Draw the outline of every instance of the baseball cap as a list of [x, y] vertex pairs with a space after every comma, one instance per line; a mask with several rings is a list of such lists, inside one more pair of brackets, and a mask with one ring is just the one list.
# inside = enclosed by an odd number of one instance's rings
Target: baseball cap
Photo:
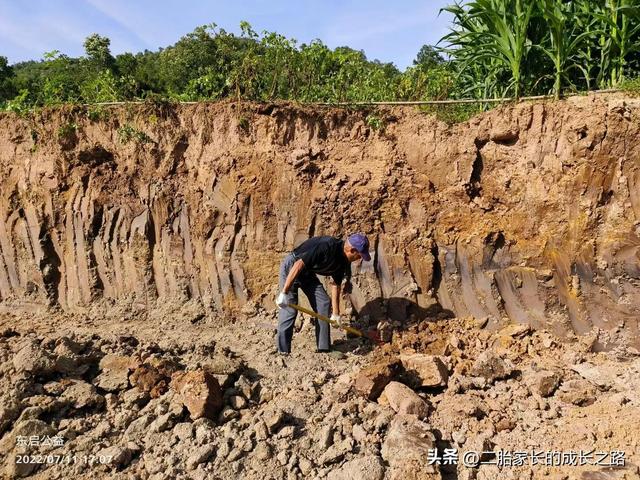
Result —
[[364, 261], [370, 261], [371, 259], [369, 252], [369, 241], [366, 235], [360, 233], [356, 233], [349, 236], [348, 239], [349, 244], [359, 252], [361, 256]]

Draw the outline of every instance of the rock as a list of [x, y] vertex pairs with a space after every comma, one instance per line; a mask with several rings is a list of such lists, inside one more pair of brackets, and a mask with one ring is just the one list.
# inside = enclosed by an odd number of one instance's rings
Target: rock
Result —
[[334, 430], [332, 425], [326, 424], [317, 432], [316, 436], [318, 444], [322, 450], [323, 450], [329, 447], [333, 444], [333, 438]]
[[19, 453], [11, 453], [7, 458], [5, 470], [6, 476], [5, 478], [9, 479], [26, 477], [32, 474], [38, 465], [38, 464], [34, 462], [18, 462], [17, 455], [18, 457]]
[[55, 369], [55, 357], [51, 353], [46, 351], [36, 342], [30, 342], [16, 353], [13, 359], [14, 368], [19, 372], [27, 372], [36, 375], [46, 375], [52, 373]]
[[534, 374], [531, 380], [531, 387], [533, 392], [538, 394], [543, 397], [549, 397], [555, 392], [561, 380], [561, 376], [557, 373], [552, 371], [541, 371]]
[[153, 421], [149, 427], [149, 430], [153, 432], [162, 432], [170, 429], [173, 427], [175, 420], [175, 415], [172, 411], [162, 415], [157, 418]]
[[284, 422], [285, 418], [285, 414], [282, 410], [278, 409], [270, 415], [266, 416], [264, 420], [268, 430], [270, 434], [276, 433], [280, 427]]
[[585, 379], [603, 390], [609, 390], [614, 384], [616, 379], [614, 371], [609, 370], [604, 366], [593, 365], [585, 362], [571, 366], [571, 369]]
[[272, 452], [271, 448], [267, 443], [261, 442], [256, 446], [255, 451], [255, 456], [260, 460], [267, 460], [271, 458], [272, 456]]
[[410, 355], [401, 355], [400, 359], [405, 370], [408, 375], [413, 378], [416, 386], [427, 387], [432, 387], [447, 386], [448, 372], [446, 366], [437, 356], [420, 354], [412, 354]]
[[148, 403], [150, 399], [150, 396], [148, 392], [141, 391], [137, 388], [133, 388], [123, 392], [122, 396], [125, 406], [129, 407], [133, 406], [142, 407]]
[[292, 439], [295, 435], [295, 426], [293, 425], [288, 425], [283, 427], [282, 427], [277, 434], [278, 439], [279, 438], [287, 438]]
[[517, 324], [513, 323], [506, 326], [499, 331], [497, 335], [503, 336], [507, 336], [520, 338], [525, 336], [531, 332], [531, 327], [526, 324]]
[[391, 423], [381, 449], [382, 458], [390, 465], [389, 478], [395, 480], [439, 480], [441, 477], [434, 465], [428, 465], [428, 457], [429, 449], [435, 448], [435, 437], [426, 424], [412, 415], [403, 415], [397, 414]]
[[367, 437], [367, 432], [362, 425], [358, 424], [357, 424], [353, 426], [352, 431], [352, 435], [354, 439], [355, 440], [360, 443], [366, 442], [365, 441]]
[[319, 459], [319, 464], [323, 465], [327, 465], [338, 461], [342, 459], [347, 453], [351, 452], [354, 446], [352, 439], [348, 438], [338, 443], [335, 443], [325, 450], [322, 454]]
[[221, 423], [225, 423], [235, 418], [239, 418], [240, 417], [240, 413], [236, 410], [229, 406], [225, 406], [222, 410], [218, 416], [218, 421]]
[[280, 451], [276, 457], [276, 458], [280, 464], [280, 465], [284, 466], [287, 465], [289, 459], [289, 455], [288, 451], [284, 450]]
[[237, 376], [245, 367], [244, 363], [239, 359], [221, 355], [216, 355], [204, 367], [206, 370], [215, 375], [222, 375]]
[[203, 418], [215, 419], [222, 408], [223, 404], [222, 390], [214, 376], [206, 370], [201, 369], [189, 372], [175, 374], [171, 382], [171, 388], [175, 391], [179, 401], [185, 405], [189, 411], [192, 419]]
[[2, 397], [0, 400], [0, 436], [7, 429], [8, 429], [12, 422], [19, 417], [22, 405], [17, 399], [9, 397]]
[[596, 397], [596, 388], [588, 381], [581, 379], [564, 381], [560, 387], [558, 397], [564, 402], [573, 404], [579, 406], [588, 406], [595, 402]]
[[37, 437], [51, 436], [55, 435], [55, 430], [48, 424], [41, 420], [33, 419], [29, 419], [17, 423], [11, 432], [12, 437], [20, 437], [18, 436], [26, 437], [39, 436]]
[[187, 458], [186, 465], [188, 470], [193, 470], [199, 465], [207, 461], [214, 455], [215, 451], [215, 447], [212, 445], [206, 445], [201, 447], [196, 448], [194, 452]]
[[111, 392], [116, 392], [121, 390], [125, 390], [129, 388], [129, 376], [131, 360], [127, 357], [114, 355], [107, 355], [101, 359], [99, 366], [101, 372], [94, 380], [93, 384], [104, 390]]
[[171, 378], [158, 369], [150, 365], [142, 365], [135, 369], [129, 377], [129, 382], [141, 391], [146, 392], [153, 398], [157, 398], [167, 391], [170, 379]]
[[382, 480], [384, 477], [385, 469], [382, 460], [377, 455], [367, 455], [349, 461], [344, 464], [337, 470], [331, 470], [327, 476], [327, 480]]
[[176, 435], [179, 440], [184, 441], [194, 438], [194, 428], [192, 423], [188, 422], [182, 422], [175, 425], [172, 432]]
[[303, 457], [302, 456], [299, 460], [298, 465], [302, 474], [306, 476], [308, 476], [312, 473], [313, 465], [311, 461]]
[[64, 392], [60, 398], [69, 401], [75, 409], [80, 409], [87, 407], [101, 407], [104, 403], [104, 397], [98, 394], [94, 386], [81, 380], [68, 380], [71, 384], [66, 387]]
[[400, 363], [398, 359], [393, 359], [364, 368], [358, 374], [355, 381], [355, 388], [361, 395], [370, 400], [376, 400], [386, 386], [395, 376], [398, 372], [400, 367]]
[[429, 408], [426, 402], [409, 387], [399, 382], [391, 381], [385, 388], [381, 396], [385, 398], [391, 408], [399, 414], [404, 414], [415, 415], [421, 418], [426, 418], [428, 415]]
[[125, 447], [117, 446], [112, 446], [99, 451], [97, 455], [112, 458], [107, 463], [119, 469], [124, 467], [130, 463], [132, 459], [132, 451]]
[[265, 440], [269, 437], [269, 432], [267, 427], [264, 421], [260, 420], [258, 420], [254, 427], [255, 434], [256, 438], [258, 441]]
[[243, 397], [239, 395], [234, 395], [229, 398], [229, 402], [230, 406], [236, 410], [240, 410], [246, 407], [247, 406], [247, 402], [244, 397]]
[[508, 360], [504, 360], [491, 350], [487, 350], [480, 354], [474, 363], [471, 369], [471, 374], [474, 376], [478, 376], [483, 377], [490, 382], [508, 377], [514, 371], [512, 364]]

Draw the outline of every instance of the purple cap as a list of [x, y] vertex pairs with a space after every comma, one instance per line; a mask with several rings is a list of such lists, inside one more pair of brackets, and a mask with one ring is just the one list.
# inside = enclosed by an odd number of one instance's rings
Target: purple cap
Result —
[[371, 259], [369, 252], [369, 241], [365, 234], [360, 233], [356, 233], [349, 236], [348, 239], [349, 244], [359, 252], [361, 256], [364, 261], [370, 261]]

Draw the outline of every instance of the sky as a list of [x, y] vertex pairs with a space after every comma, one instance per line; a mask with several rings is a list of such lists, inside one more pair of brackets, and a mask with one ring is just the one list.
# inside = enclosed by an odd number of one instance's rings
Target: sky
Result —
[[205, 0], [0, 0], [0, 55], [7, 57], [11, 64], [26, 60], [40, 60], [45, 52], [57, 50], [70, 56], [83, 55], [83, 41], [89, 34], [96, 33], [111, 38], [111, 54], [152, 50], [171, 45], [199, 25], [214, 23], [228, 31], [238, 33], [240, 20], [247, 20], [256, 32], [275, 31], [304, 44], [318, 38], [330, 47], [346, 46], [365, 51], [368, 58], [393, 63], [402, 70], [411, 64], [421, 46], [425, 44], [436, 44], [441, 37], [449, 31], [450, 17], [446, 12], [438, 12], [454, 0], [404, 0], [400, 2], [376, 0], [237, 0], [233, 1]]

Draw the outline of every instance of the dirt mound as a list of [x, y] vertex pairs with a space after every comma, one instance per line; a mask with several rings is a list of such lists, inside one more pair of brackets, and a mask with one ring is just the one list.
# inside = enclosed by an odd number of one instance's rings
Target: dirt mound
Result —
[[88, 311], [103, 299], [117, 309], [141, 312], [160, 304], [179, 305], [189, 300], [205, 315], [271, 305], [278, 263], [284, 253], [310, 235], [366, 231], [375, 243], [374, 261], [357, 268], [351, 301], [362, 322], [393, 330], [439, 313], [486, 318], [492, 330], [512, 322], [546, 328], [559, 337], [598, 330], [597, 349], [626, 344], [639, 348], [640, 280], [640, 196], [638, 102], [616, 96], [588, 97], [553, 103], [525, 104], [497, 109], [463, 124], [450, 126], [412, 110], [345, 110], [230, 103], [104, 109], [98, 122], [81, 109], [47, 111], [29, 120], [4, 113], [0, 118], [0, 300], [6, 309], [32, 311], [57, 305], [68, 312]]

